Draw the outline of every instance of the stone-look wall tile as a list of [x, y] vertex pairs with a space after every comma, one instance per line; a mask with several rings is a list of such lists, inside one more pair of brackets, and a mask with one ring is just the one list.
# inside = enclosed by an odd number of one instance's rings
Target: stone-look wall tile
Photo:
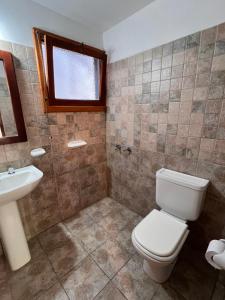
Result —
[[213, 159], [215, 163], [222, 164], [224, 165], [225, 163], [225, 140], [216, 140], [215, 143], [215, 147], [213, 155]]
[[[89, 204], [104, 198], [107, 194], [107, 186], [106, 182], [107, 178], [105, 144], [106, 136], [105, 113], [51, 113], [45, 114], [42, 107], [40, 86], [38, 77], [35, 57], [33, 48], [11, 43], [0, 41], [0, 49], [9, 51], [13, 53], [17, 78], [28, 139], [28, 142], [0, 146], [0, 171], [4, 171], [10, 166], [17, 168], [32, 164], [44, 172], [44, 177], [38, 187], [30, 194], [19, 201], [19, 207], [22, 217], [27, 238], [31, 238], [40, 232], [68, 217], [76, 213], [82, 208]], [[86, 140], [88, 145], [79, 149], [68, 150], [67, 145], [68, 141], [81, 138]], [[31, 158], [30, 154], [30, 150], [36, 147], [44, 147], [47, 153], [43, 157], [37, 158]], [[115, 82], [112, 93], [117, 95], [122, 86], [122, 80], [121, 83]], [[123, 70], [121, 73], [124, 79], [128, 77], [128, 69], [125, 62], [121, 66]]]
[[189, 136], [194, 137], [201, 137], [202, 133], [202, 125], [200, 124], [191, 124], [189, 128]]
[[213, 58], [212, 65], [212, 71], [221, 71], [225, 69], [225, 56], [224, 54], [222, 55], [216, 56]]
[[216, 85], [218, 86], [220, 85], [224, 85], [225, 79], [225, 71], [215, 71], [211, 73], [211, 83], [212, 85]]
[[198, 158], [200, 143], [200, 138], [194, 137], [189, 137], [187, 142], [186, 157], [192, 159], [196, 159]]
[[195, 63], [193, 62], [197, 61], [199, 49], [199, 47], [194, 47], [192, 48], [186, 49], [185, 54], [185, 63]]
[[[206, 201], [201, 218], [195, 224], [201, 234], [197, 231], [193, 231], [193, 241], [204, 246], [212, 238], [220, 238], [225, 229], [224, 215], [225, 211], [225, 186], [224, 182], [225, 166], [225, 103], [224, 96], [225, 74], [225, 24], [217, 26], [175, 41], [158, 48], [149, 50], [144, 53], [144, 67], [139, 66], [139, 70], [143, 69], [147, 72], [142, 74], [143, 81], [139, 77], [135, 83], [136, 100], [134, 109], [129, 112], [133, 115], [131, 125], [134, 135], [133, 143], [129, 144], [126, 136], [124, 139], [124, 132], [127, 128], [128, 119], [132, 117], [127, 113], [129, 104], [125, 102], [126, 109], [122, 118], [121, 113], [115, 112], [112, 120], [107, 116], [108, 135], [107, 140], [107, 157], [109, 180], [109, 192], [113, 198], [143, 215], [147, 214], [155, 205], [155, 173], [160, 167], [165, 167], [192, 175], [196, 175], [211, 180], [206, 197]], [[108, 107], [111, 112], [117, 105], [121, 106], [124, 101], [119, 92], [117, 97], [108, 99]], [[130, 145], [133, 152], [126, 157], [124, 152], [115, 152], [114, 142], [123, 143], [124, 147]], [[110, 71], [110, 77], [117, 82], [117, 73], [113, 67]], [[142, 55], [137, 55], [139, 65], [143, 63], [141, 59]], [[133, 75], [134, 71], [130, 70], [129, 76]], [[197, 242], [201, 235], [201, 243]]]
[[196, 73], [196, 69], [197, 65], [196, 62], [192, 62], [194, 63], [186, 63], [184, 66], [184, 70], [183, 75], [186, 76], [190, 76], [195, 74]]
[[211, 85], [213, 86], [210, 86], [208, 98], [209, 100], [220, 99], [223, 97], [224, 92], [224, 88], [223, 84], [222, 86], [217, 86]]
[[212, 155], [214, 148], [215, 144], [215, 140], [214, 139], [210, 139], [202, 138], [200, 143], [199, 158], [201, 160], [208, 160], [208, 161], [212, 160]]
[[199, 73], [210, 72], [211, 68], [212, 60], [212, 58], [206, 58], [204, 59], [199, 59], [197, 63], [197, 73]]
[[207, 29], [201, 32], [201, 45], [206, 45], [215, 43], [216, 39], [217, 27], [214, 27]]
[[216, 40], [225, 40], [225, 24], [223, 23], [219, 25], [218, 25], [217, 29], [217, 33]]
[[5, 149], [2, 147], [0, 147], [0, 163], [4, 163], [6, 160], [6, 156]]
[[207, 100], [208, 98], [208, 87], [199, 87], [194, 89], [193, 100], [196, 101], [203, 100]]
[[222, 40], [218, 41], [217, 40], [215, 47], [215, 55], [223, 55], [225, 52], [225, 41], [220, 41]]

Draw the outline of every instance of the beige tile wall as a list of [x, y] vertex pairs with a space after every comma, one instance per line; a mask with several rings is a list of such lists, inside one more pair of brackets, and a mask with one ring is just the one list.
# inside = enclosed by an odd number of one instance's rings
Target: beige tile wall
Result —
[[[25, 47], [21, 45], [0, 41], [0, 49], [12, 52], [14, 56], [18, 83], [28, 138], [28, 142], [8, 145], [0, 146], [0, 171], [5, 171], [9, 166], [20, 167], [33, 164], [44, 172], [44, 177], [41, 183], [33, 192], [23, 199], [19, 201], [19, 205], [27, 236], [29, 238], [58, 222], [78, 212], [81, 208], [105, 197], [107, 193], [106, 174], [105, 127], [105, 113], [56, 113], [44, 114], [41, 106], [40, 87], [37, 72], [33, 48]], [[73, 139], [83, 139], [87, 141], [88, 145], [82, 148], [70, 150], [66, 147], [68, 141]], [[48, 153], [44, 157], [32, 159], [30, 155], [30, 150], [37, 147], [44, 147]]]
[[[191, 234], [197, 243], [206, 242], [212, 238], [220, 238], [224, 232], [225, 220], [225, 97], [224, 93], [225, 77], [225, 24], [196, 33], [129, 58], [108, 65], [108, 102], [107, 125], [107, 147], [108, 163], [111, 180], [110, 194], [113, 198], [118, 200], [132, 209], [144, 215], [148, 213], [155, 205], [155, 173], [157, 169], [164, 167], [210, 179], [210, 186], [208, 190], [206, 201], [200, 220], [192, 225], [195, 229]], [[131, 156], [125, 151], [120, 152], [115, 149], [115, 144], [119, 144], [133, 148]]]

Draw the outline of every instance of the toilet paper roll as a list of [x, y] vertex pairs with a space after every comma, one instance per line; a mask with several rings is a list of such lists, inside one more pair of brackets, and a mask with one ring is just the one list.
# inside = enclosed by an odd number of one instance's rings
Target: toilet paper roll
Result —
[[225, 269], [225, 251], [222, 252], [222, 253], [214, 255], [213, 259], [216, 264], [222, 269]]
[[205, 254], [205, 257], [209, 264], [213, 266], [214, 268], [219, 269], [223, 269], [219, 266], [218, 266], [216, 262], [215, 262], [213, 257], [216, 255], [223, 253], [225, 250], [225, 243], [223, 241], [219, 240], [212, 240], [209, 244], [209, 245]]

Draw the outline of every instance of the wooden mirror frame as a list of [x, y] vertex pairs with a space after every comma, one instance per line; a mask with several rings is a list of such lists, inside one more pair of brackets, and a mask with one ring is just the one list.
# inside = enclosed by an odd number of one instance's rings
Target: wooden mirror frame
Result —
[[27, 141], [27, 138], [25, 126], [22, 109], [19, 92], [14, 65], [13, 60], [12, 54], [9, 52], [0, 50], [0, 61], [3, 61], [5, 71], [9, 89], [15, 121], [18, 135], [12, 136], [4, 136], [0, 138], [0, 145], [23, 142]]

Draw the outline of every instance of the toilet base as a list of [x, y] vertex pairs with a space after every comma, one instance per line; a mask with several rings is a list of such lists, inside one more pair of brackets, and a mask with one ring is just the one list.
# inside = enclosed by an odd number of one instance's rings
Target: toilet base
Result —
[[162, 283], [166, 281], [169, 277], [176, 263], [176, 258], [172, 263], [168, 263], [168, 264], [156, 262], [144, 259], [143, 266], [143, 268], [146, 274], [148, 274], [151, 279], [159, 283]]

